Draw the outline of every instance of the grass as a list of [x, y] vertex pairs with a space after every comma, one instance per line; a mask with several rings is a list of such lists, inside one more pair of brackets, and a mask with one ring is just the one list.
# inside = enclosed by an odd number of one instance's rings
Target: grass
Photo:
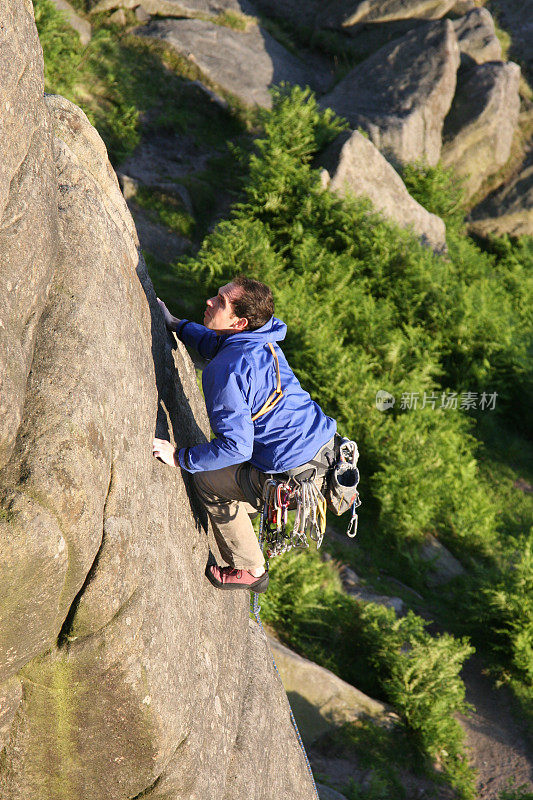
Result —
[[184, 238], [192, 239], [196, 228], [195, 218], [189, 212], [184, 209], [182, 200], [176, 195], [158, 190], [151, 189], [145, 186], [140, 186], [135, 196], [135, 202], [149, 212], [149, 217], [155, 222], [164, 226], [169, 230]]
[[[50, 0], [35, 0], [34, 5], [37, 25], [45, 56], [45, 87], [47, 92], [61, 94], [79, 105], [83, 109], [106, 143], [111, 161], [116, 166], [134, 151], [143, 132], [162, 130], [188, 135], [207, 148], [225, 150], [227, 140], [249, 135], [257, 124], [257, 113], [207, 80], [195, 64], [177, 54], [165, 44], [129, 34], [117, 26], [108, 23], [107, 14], [97, 14], [92, 17], [93, 37], [86, 48], [82, 48], [77, 37]], [[207, 87], [222, 96], [223, 100], [217, 103], [199, 86], [193, 83], [201, 78]]]
[[251, 25], [256, 23], [256, 19], [255, 17], [228, 10], [221, 13], [215, 16], [208, 17], [209, 21], [221, 26], [227, 27], [237, 31], [243, 32], [247, 30]]
[[[364, 780], [356, 782], [352, 779], [340, 789], [348, 800], [408, 800], [412, 795], [406, 787], [407, 783], [416, 783], [418, 791], [426, 797], [437, 795], [439, 785], [444, 784], [442, 776], [433, 765], [422, 758], [401, 726], [396, 725], [389, 727], [378, 726], [369, 719], [362, 718], [356, 722], [344, 724], [334, 732], [324, 736], [314, 744], [313, 751], [323, 756], [348, 760], [366, 773]], [[327, 775], [323, 779], [329, 782]]]
[[344, 36], [336, 31], [318, 30], [292, 24], [286, 20], [279, 18], [260, 16], [259, 21], [261, 26], [287, 50], [297, 56], [301, 56], [303, 51], [314, 51], [331, 60], [334, 74], [333, 79], [336, 82], [346, 75], [352, 68], [366, 58], [354, 53], [350, 44]]
[[511, 780], [509, 787], [500, 792], [498, 796], [498, 800], [533, 800], [533, 792], [529, 790], [527, 785], [516, 786], [516, 782]]

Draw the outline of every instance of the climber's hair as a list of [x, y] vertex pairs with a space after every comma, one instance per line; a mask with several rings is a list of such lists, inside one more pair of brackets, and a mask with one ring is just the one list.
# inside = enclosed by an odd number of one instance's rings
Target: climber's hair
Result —
[[266, 324], [274, 314], [274, 301], [270, 288], [264, 284], [256, 280], [250, 278], [244, 275], [238, 275], [231, 281], [234, 286], [241, 289], [238, 297], [232, 301], [233, 310], [236, 316], [248, 319], [248, 325], [246, 329], [251, 331], [256, 330]]

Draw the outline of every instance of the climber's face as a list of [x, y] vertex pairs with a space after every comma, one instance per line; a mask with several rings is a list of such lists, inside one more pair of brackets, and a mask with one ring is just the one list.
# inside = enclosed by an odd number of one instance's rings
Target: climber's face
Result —
[[233, 302], [239, 298], [242, 289], [231, 283], [229, 283], [219, 289], [217, 295], [211, 298], [206, 301], [206, 309], [203, 322], [206, 327], [220, 334], [232, 334], [243, 330], [247, 327], [248, 321], [244, 318], [240, 318], [234, 313]]

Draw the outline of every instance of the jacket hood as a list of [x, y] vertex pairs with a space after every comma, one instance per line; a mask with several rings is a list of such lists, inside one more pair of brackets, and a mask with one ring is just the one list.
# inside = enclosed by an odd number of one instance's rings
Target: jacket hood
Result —
[[237, 342], [241, 345], [245, 343], [264, 344], [271, 342], [280, 341], [284, 339], [287, 331], [287, 327], [285, 323], [273, 316], [264, 326], [254, 331], [245, 331], [230, 335], [226, 337], [224, 342], [223, 347], [233, 342]]

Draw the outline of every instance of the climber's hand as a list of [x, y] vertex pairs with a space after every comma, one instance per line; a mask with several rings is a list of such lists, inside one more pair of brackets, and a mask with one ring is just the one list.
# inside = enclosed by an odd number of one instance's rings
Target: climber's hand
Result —
[[162, 312], [164, 316], [166, 326], [168, 330], [172, 331], [176, 330], [176, 327], [180, 320], [172, 315], [168, 309], [165, 304], [161, 299], [157, 297], [157, 301]]
[[176, 462], [175, 458], [176, 452], [176, 448], [168, 441], [156, 438], [153, 439], [153, 455], [161, 460], [165, 463], [171, 466], [176, 466]]

